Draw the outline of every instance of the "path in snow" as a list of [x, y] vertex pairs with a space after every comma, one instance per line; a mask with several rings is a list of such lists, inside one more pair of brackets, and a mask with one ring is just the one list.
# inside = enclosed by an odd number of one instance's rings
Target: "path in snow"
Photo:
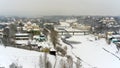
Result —
[[[120, 62], [118, 58], [117, 58], [113, 55], [109, 53], [104, 50], [103, 51], [103, 46], [106, 46], [106, 43], [98, 40], [99, 41], [95, 41], [94, 38], [89, 37], [91, 36], [76, 36], [75, 38], [75, 36], [70, 39], [72, 40], [76, 40], [82, 42], [81, 44], [72, 44], [74, 48], [72, 51], [74, 54], [80, 58], [94, 67], [101, 68], [120, 68]], [[92, 40], [94, 41], [87, 40], [91, 38], [91, 40]]]
[[120, 57], [116, 55], [113, 53], [112, 53], [104, 48], [103, 48], [105, 51], [113, 55], [120, 60]]

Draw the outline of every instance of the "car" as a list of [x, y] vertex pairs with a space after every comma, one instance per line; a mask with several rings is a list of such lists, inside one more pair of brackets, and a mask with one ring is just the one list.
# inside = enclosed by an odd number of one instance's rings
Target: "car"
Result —
[[35, 40], [41, 42], [46, 40], [46, 36], [44, 35], [37, 35], [32, 38]]
[[113, 39], [112, 40], [113, 43], [120, 42], [120, 39], [115, 39], [117, 38]]
[[43, 35], [40, 35], [39, 40], [40, 41], [45, 41], [46, 39], [47, 38]]

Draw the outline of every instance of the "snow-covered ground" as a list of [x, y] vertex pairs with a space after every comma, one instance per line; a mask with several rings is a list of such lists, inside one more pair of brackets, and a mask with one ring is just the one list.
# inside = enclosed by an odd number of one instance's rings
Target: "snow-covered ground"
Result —
[[[0, 67], [1, 67], [9, 68], [9, 65], [13, 63], [17, 63], [18, 65], [23, 67], [24, 68], [40, 68], [40, 64], [39, 66], [40, 62], [39, 64], [40, 58], [39, 60], [40, 56], [40, 55], [44, 55], [44, 54], [39, 52], [26, 50], [22, 49], [15, 48], [11, 47], [8, 47], [0, 46]], [[52, 65], [53, 65], [55, 61], [55, 57], [51, 55], [48, 55], [48, 57], [51, 61], [52, 59]]]
[[[116, 53], [117, 50], [115, 44], [111, 43], [109, 46], [106, 42], [105, 39], [101, 38], [103, 39], [95, 40], [95, 37], [92, 35], [73, 35], [75, 36], [70, 37], [72, 38], [66, 39], [73, 47], [73, 48], [67, 44], [66, 44], [61, 41], [60, 42], [62, 45], [67, 46], [68, 50], [67, 48], [67, 55], [71, 55], [73, 59], [74, 62], [76, 62], [78, 56], [82, 61], [81, 61], [82, 63], [82, 68], [120, 68], [120, 59], [117, 58], [120, 57], [120, 53]], [[5, 47], [1, 45], [0, 48], [0, 67], [2, 67], [2, 66], [6, 68], [9, 68], [9, 65], [14, 62], [18, 64], [19, 65], [23, 66], [23, 68], [40, 68], [40, 61], [39, 63], [40, 59], [39, 60], [40, 56], [40, 55], [44, 55], [44, 54], [39, 52], [26, 50], [22, 49], [15, 48], [11, 47]], [[60, 63], [61, 59], [66, 60], [66, 58], [64, 57], [57, 56], [57, 61], [56, 68], [61, 68], [60, 65], [61, 67]], [[52, 68], [53, 68], [55, 61], [56, 57], [48, 54], [48, 58], [49, 60], [52, 64]], [[76, 68], [74, 64], [73, 68]], [[106, 51], [107, 49], [109, 51]], [[106, 50], [104, 50], [105, 48]]]
[[[72, 41], [82, 42], [80, 43], [78, 43], [74, 44], [76, 43], [71, 43], [73, 47], [74, 48], [70, 50], [75, 54], [75, 55], [83, 60], [86, 64], [91, 67], [102, 68], [120, 68], [120, 59], [119, 59], [115, 56], [112, 54], [111, 53], [113, 53], [119, 57], [120, 57], [120, 56], [119, 52], [117, 55], [116, 51], [117, 51], [116, 47], [112, 42], [111, 45], [108, 45], [105, 40], [106, 39], [95, 40], [95, 37], [91, 35], [88, 35], [84, 36], [74, 36], [66, 40], [71, 42]], [[89, 68], [87, 67], [86, 66], [86, 65], [82, 64], [84, 68]], [[108, 51], [112, 52], [110, 53], [109, 53], [103, 49], [109, 50]]]

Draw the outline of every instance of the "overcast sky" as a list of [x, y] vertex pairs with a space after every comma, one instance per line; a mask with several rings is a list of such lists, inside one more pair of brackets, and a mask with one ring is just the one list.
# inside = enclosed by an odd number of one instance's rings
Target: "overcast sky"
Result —
[[120, 0], [0, 0], [0, 15], [22, 15], [26, 16], [27, 15], [31, 16], [40, 15], [120, 15]]

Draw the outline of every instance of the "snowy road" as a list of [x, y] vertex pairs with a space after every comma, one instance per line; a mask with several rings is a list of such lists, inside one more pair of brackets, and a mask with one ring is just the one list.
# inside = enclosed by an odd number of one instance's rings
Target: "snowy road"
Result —
[[[80, 44], [72, 44], [74, 48], [73, 47], [72, 51], [75, 55], [91, 65], [92, 67], [101, 68], [120, 68], [120, 60], [113, 55], [107, 52], [102, 48], [104, 47], [105, 48], [109, 48], [107, 46], [111, 47], [110, 46], [111, 45], [107, 45], [105, 41], [106, 40], [101, 39], [103, 40], [99, 40], [95, 41], [94, 38], [94, 37], [87, 36], [83, 37], [85, 36], [73, 36], [75, 37], [71, 37], [71, 38], [67, 40], [71, 40], [83, 42]], [[116, 49], [112, 47], [111, 48], [115, 49], [113, 51], [117, 50]]]

